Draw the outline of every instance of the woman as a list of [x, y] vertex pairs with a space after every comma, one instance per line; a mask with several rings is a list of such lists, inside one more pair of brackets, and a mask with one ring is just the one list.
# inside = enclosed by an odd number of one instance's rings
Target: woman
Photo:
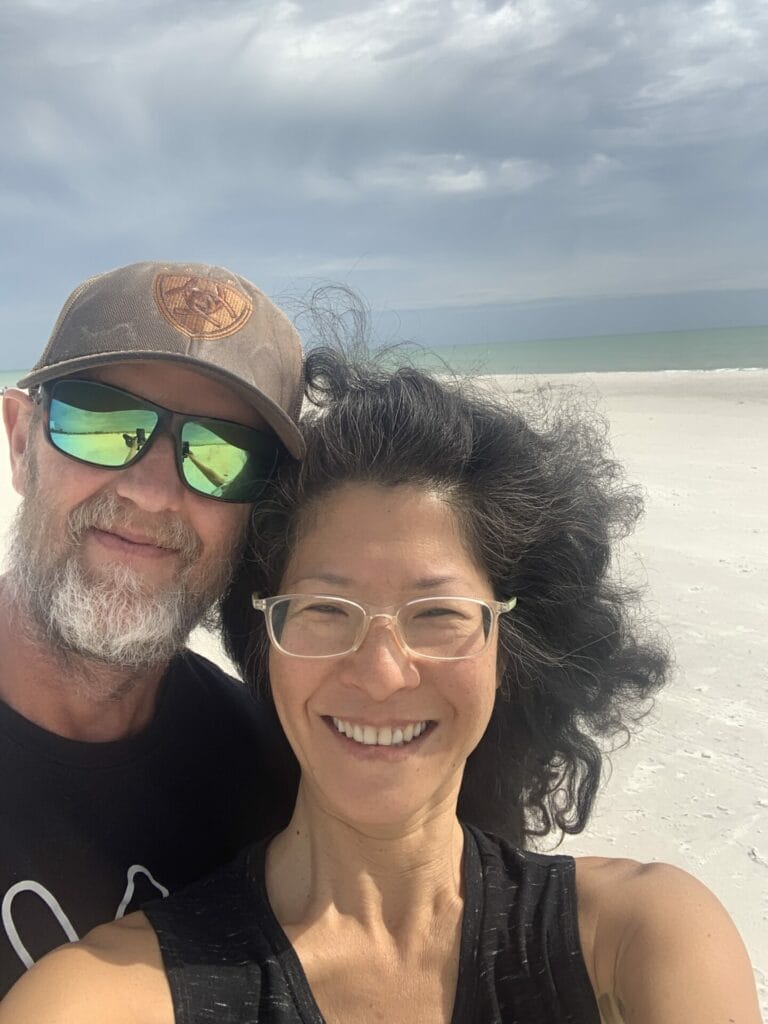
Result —
[[309, 357], [308, 382], [320, 409], [304, 418], [307, 459], [283, 469], [269, 498], [254, 511], [252, 557], [226, 601], [224, 617], [231, 653], [263, 699], [272, 701], [301, 772], [293, 816], [284, 830], [208, 880], [52, 954], [28, 973], [0, 1009], [0, 1022], [152, 1024], [335, 1022], [589, 1024], [760, 1021], [747, 953], [725, 911], [703, 886], [676, 868], [619, 860], [546, 856], [519, 850], [525, 837], [584, 828], [602, 770], [601, 745], [640, 717], [667, 670], [664, 650], [638, 633], [626, 594], [607, 576], [612, 542], [631, 530], [640, 506], [591, 426], [562, 418], [539, 430], [492, 400], [411, 369], [388, 374], [320, 350]]

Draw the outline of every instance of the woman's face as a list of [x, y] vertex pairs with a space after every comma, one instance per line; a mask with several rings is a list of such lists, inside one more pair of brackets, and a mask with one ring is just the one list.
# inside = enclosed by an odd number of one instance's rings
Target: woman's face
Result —
[[[374, 620], [359, 651], [331, 659], [301, 659], [270, 650], [270, 678], [275, 704], [287, 737], [301, 765], [304, 797], [354, 826], [380, 828], [416, 824], [444, 808], [454, 812], [465, 761], [484, 733], [492, 710], [496, 689], [497, 640], [495, 630], [486, 651], [461, 661], [429, 661], [405, 652], [383, 620]], [[344, 485], [324, 500], [316, 509], [291, 558], [280, 588], [281, 592], [334, 595], [379, 608], [390, 608], [409, 600], [441, 595], [494, 599], [488, 579], [467, 550], [455, 515], [441, 497], [414, 486], [383, 487], [371, 484]], [[340, 733], [339, 723], [359, 730], [384, 742], [367, 745]], [[399, 729], [404, 741], [394, 746], [385, 741]], [[406, 743], [405, 737], [424, 728], [420, 734]]]

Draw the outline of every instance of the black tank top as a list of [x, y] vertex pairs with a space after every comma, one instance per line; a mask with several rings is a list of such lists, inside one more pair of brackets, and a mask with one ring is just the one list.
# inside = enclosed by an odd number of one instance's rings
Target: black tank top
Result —
[[[457, 990], [451, 1024], [601, 1024], [579, 943], [573, 858], [519, 851], [504, 841], [465, 826], [464, 872], [465, 896]], [[266, 841], [243, 852], [232, 864], [184, 891], [143, 908], [158, 936], [172, 994], [177, 1024], [324, 1024], [297, 955], [273, 914], [266, 893], [264, 868]]]

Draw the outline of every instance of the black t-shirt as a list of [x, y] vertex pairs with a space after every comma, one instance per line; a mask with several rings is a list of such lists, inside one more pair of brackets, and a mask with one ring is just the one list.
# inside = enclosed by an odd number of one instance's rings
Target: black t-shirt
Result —
[[[600, 1024], [599, 1013], [582, 954], [578, 931], [574, 861], [569, 857], [522, 852], [505, 841], [466, 826], [463, 871], [465, 894], [457, 988], [451, 1024]], [[324, 1024], [297, 955], [270, 908], [264, 877], [264, 855], [268, 842], [262, 842], [241, 854], [230, 866], [164, 901], [143, 908], [158, 937], [172, 993], [176, 1024]]]
[[289, 817], [295, 793], [295, 780], [284, 759], [284, 746], [274, 724], [274, 714], [249, 696], [243, 687], [201, 656], [186, 651], [173, 661], [162, 683], [155, 718], [141, 734], [117, 742], [91, 743], [70, 740], [40, 729], [0, 701], [0, 997], [31, 962], [64, 941], [81, 937], [95, 925], [119, 917], [161, 894], [179, 889], [232, 858], [243, 845], [280, 827]]

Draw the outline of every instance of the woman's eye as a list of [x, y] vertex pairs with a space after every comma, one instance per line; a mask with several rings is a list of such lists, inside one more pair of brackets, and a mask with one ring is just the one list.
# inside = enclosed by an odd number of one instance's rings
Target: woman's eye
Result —
[[305, 606], [303, 611], [326, 616], [336, 615], [345, 616], [349, 613], [339, 605], [318, 603]]
[[449, 606], [435, 606], [418, 612], [414, 618], [421, 619], [453, 617], [460, 618], [461, 614], [457, 609]]

